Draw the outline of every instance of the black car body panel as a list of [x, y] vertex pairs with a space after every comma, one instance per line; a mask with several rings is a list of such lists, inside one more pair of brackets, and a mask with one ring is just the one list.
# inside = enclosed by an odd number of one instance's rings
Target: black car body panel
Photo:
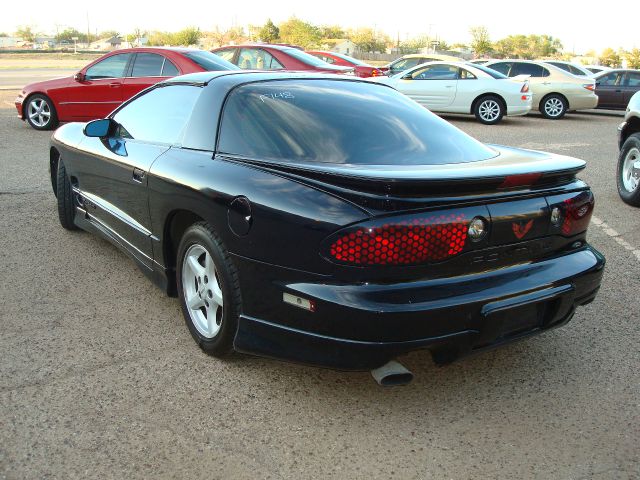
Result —
[[[57, 157], [64, 161], [78, 204], [75, 222], [79, 227], [99, 234], [123, 248], [153, 281], [170, 294], [175, 295], [176, 246], [188, 222], [203, 220], [212, 226], [230, 253], [239, 276], [242, 308], [235, 346], [240, 351], [344, 369], [374, 368], [402, 353], [428, 347], [441, 362], [567, 323], [576, 307], [592, 300], [600, 285], [605, 259], [586, 242], [586, 223], [575, 233], [553, 223], [553, 212], [575, 201], [590, 216], [593, 200], [588, 186], [574, 176], [585, 164], [573, 158], [496, 146], [482, 146], [485, 157], [454, 164], [368, 164], [277, 161], [218, 151], [226, 101], [232, 93], [244, 85], [271, 85], [282, 80], [303, 86], [316, 81], [331, 94], [331, 81], [348, 91], [394, 92], [405, 109], [415, 108], [389, 87], [348, 78], [305, 74], [210, 72], [174, 78], [137, 95], [111, 115], [115, 130], [105, 138], [85, 137], [81, 124], [67, 124], [56, 131], [51, 142], [51, 167], [55, 170]], [[351, 231], [363, 236], [384, 224], [403, 232], [415, 219], [457, 216], [462, 223], [482, 217], [489, 227], [488, 234], [474, 242], [463, 240], [455, 252], [445, 259], [378, 265], [351, 264], [331, 257], [332, 245]], [[127, 106], [153, 91], [180, 86], [193, 103], [182, 115], [177, 107], [174, 122], [185, 127], [156, 141], [134, 138], [119, 122]], [[312, 312], [282, 300], [287, 295], [308, 300], [315, 306]], [[426, 112], [447, 134], [465, 135]]]

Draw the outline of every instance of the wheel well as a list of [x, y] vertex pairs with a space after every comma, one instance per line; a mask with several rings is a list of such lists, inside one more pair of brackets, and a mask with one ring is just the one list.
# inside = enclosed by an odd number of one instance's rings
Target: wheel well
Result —
[[620, 140], [620, 149], [623, 144], [629, 136], [635, 133], [640, 133], [640, 118], [636, 117], [631, 117], [627, 122], [624, 129], [621, 133]]
[[32, 92], [28, 94], [25, 98], [22, 103], [22, 111], [23, 119], [26, 118], [26, 110], [25, 110], [29, 102], [30, 98], [34, 96], [35, 95], [40, 95], [46, 97], [51, 102], [51, 106], [56, 114], [57, 116], [57, 112], [56, 107], [52, 100], [50, 96], [43, 92], [35, 91], [37, 92]]
[[57, 198], [57, 175], [58, 161], [60, 157], [60, 153], [58, 151], [55, 147], [50, 147], [50, 159], [49, 166], [51, 183], [54, 194]]
[[542, 98], [538, 106], [539, 110], [542, 110], [542, 106], [545, 100], [550, 96], [555, 95], [561, 97], [564, 101], [566, 105], [566, 109], [568, 112], [570, 105], [570, 104], [566, 96], [560, 93], [554, 92], [550, 93], [549, 93]]
[[200, 216], [190, 211], [184, 210], [175, 210], [169, 215], [166, 222], [163, 237], [163, 256], [168, 279], [168, 294], [172, 296], [177, 296], [176, 268], [177, 260], [177, 250], [181, 239], [185, 231], [193, 224], [203, 220]]
[[506, 114], [507, 107], [506, 102], [502, 96], [498, 94], [490, 92], [487, 93], [484, 93], [480, 95], [472, 102], [471, 107], [470, 113], [473, 114], [475, 111], [476, 106], [478, 102], [487, 97], [492, 96], [496, 97], [501, 103], [505, 111], [505, 116]]

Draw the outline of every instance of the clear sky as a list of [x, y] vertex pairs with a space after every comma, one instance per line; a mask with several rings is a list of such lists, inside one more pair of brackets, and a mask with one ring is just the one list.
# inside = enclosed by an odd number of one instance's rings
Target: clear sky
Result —
[[293, 15], [315, 24], [336, 24], [349, 28], [368, 26], [382, 30], [395, 39], [399, 33], [401, 39], [422, 34], [437, 35], [448, 43], [469, 42], [469, 26], [485, 25], [494, 41], [511, 34], [548, 34], [560, 39], [566, 50], [582, 53], [590, 49], [598, 51], [604, 48], [640, 48], [640, 0], [621, 0], [608, 4], [570, 0], [513, 0], [509, 1], [489, 0], [444, 0], [440, 1], [408, 0], [401, 2], [352, 2], [341, 0], [308, 1], [304, 0], [257, 0], [189, 2], [158, 0], [152, 2], [122, 1], [33, 0], [26, 2], [5, 0], [0, 18], [0, 32], [12, 33], [20, 25], [29, 25], [44, 33], [54, 33], [70, 26], [86, 32], [88, 15], [90, 32], [116, 30], [123, 34], [137, 27], [146, 30], [179, 30], [187, 26], [196, 26], [204, 30], [211, 30], [216, 26], [227, 28], [233, 25], [262, 24], [270, 17], [277, 24]]

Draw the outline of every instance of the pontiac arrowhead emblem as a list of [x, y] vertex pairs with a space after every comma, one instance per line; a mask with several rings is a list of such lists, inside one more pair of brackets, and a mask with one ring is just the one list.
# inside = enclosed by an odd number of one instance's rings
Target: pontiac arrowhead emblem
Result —
[[512, 229], [514, 234], [518, 239], [522, 239], [529, 231], [533, 225], [533, 218], [525, 224], [521, 222], [516, 222], [512, 223]]

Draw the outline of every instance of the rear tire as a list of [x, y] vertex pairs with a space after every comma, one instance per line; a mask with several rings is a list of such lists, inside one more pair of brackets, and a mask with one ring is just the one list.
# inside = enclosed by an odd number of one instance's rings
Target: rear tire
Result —
[[566, 100], [560, 94], [550, 94], [543, 98], [540, 104], [539, 109], [542, 115], [547, 119], [556, 120], [563, 118], [567, 111], [568, 105]]
[[489, 95], [479, 99], [476, 103], [474, 109], [474, 115], [479, 122], [488, 125], [498, 124], [502, 119], [505, 113], [505, 108], [501, 99], [493, 95]]
[[635, 165], [640, 166], [640, 133], [634, 133], [627, 138], [620, 151], [617, 167], [617, 186], [619, 195], [624, 202], [635, 207], [640, 207], [640, 168], [636, 168]]
[[59, 221], [62, 227], [68, 230], [78, 230], [78, 228], [75, 224], [74, 221], [76, 209], [74, 203], [72, 186], [67, 174], [66, 169], [61, 159], [58, 159], [58, 163], [56, 175], [56, 197]]
[[176, 275], [179, 298], [187, 326], [193, 338], [203, 351], [212, 356], [222, 357], [234, 352], [233, 342], [238, 328], [238, 318], [241, 311], [241, 300], [238, 276], [228, 252], [210, 225], [205, 222], [198, 222], [187, 229], [182, 238], [178, 247]]
[[29, 97], [28, 97], [26, 105], [24, 108], [24, 117], [32, 128], [39, 130], [50, 130], [56, 128], [59, 123], [56, 110], [52, 100], [44, 94], [35, 94]]

